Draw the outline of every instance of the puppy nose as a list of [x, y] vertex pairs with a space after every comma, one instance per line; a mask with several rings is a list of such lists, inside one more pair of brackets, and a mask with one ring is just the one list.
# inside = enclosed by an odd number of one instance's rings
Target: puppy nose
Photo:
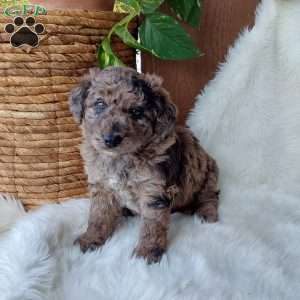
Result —
[[104, 138], [104, 142], [107, 147], [112, 148], [116, 147], [121, 143], [123, 139], [120, 135], [112, 134], [106, 134], [108, 135], [104, 135], [103, 140]]

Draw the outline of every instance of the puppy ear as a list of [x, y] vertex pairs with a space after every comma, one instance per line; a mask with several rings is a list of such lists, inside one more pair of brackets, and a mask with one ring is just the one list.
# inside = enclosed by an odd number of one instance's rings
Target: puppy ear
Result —
[[84, 116], [85, 110], [85, 99], [87, 98], [88, 94], [88, 90], [91, 84], [90, 77], [91, 76], [85, 76], [81, 82], [79, 86], [76, 87], [72, 90], [70, 94], [69, 101], [70, 111], [71, 111], [76, 122], [81, 124]]
[[152, 89], [153, 91], [157, 91], [162, 88], [163, 79], [161, 77], [154, 74], [152, 74], [146, 73], [144, 77], [145, 80], [149, 85]]
[[157, 91], [157, 92], [159, 96], [157, 100], [158, 102], [159, 100], [157, 117], [156, 124], [156, 131], [164, 138], [171, 132], [173, 131], [176, 125], [177, 113], [177, 109], [175, 105], [170, 99], [169, 95], [162, 87], [161, 89]]
[[160, 136], [164, 138], [175, 128], [176, 124], [177, 113], [177, 109], [175, 105], [171, 100], [168, 92], [162, 87], [163, 79], [155, 74], [145, 74], [144, 79], [153, 92], [155, 96], [153, 100], [156, 102], [155, 104], [157, 112], [156, 124], [155, 129]]
[[147, 107], [155, 112], [155, 116], [153, 122], [153, 126], [154, 130], [161, 138], [165, 138], [175, 127], [177, 114], [177, 109], [174, 103], [170, 99], [169, 94], [162, 86], [162, 78], [154, 74], [141, 74], [137, 77], [133, 75], [133, 86], [142, 92], [147, 103]]

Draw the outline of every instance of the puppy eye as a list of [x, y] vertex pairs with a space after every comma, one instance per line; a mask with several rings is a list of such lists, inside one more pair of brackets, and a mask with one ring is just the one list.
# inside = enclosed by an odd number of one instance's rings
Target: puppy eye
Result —
[[104, 100], [100, 98], [95, 102], [94, 107], [96, 114], [100, 114], [101, 113], [106, 109], [107, 105], [104, 101]]
[[129, 109], [129, 114], [131, 118], [135, 120], [139, 120], [139, 119], [143, 118], [144, 114], [144, 109], [141, 107], [137, 107]]

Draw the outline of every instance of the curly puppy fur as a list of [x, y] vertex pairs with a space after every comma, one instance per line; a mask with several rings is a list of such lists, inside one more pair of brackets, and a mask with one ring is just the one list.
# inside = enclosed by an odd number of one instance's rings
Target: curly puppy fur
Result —
[[104, 70], [92, 69], [83, 79], [80, 85], [73, 90], [70, 97], [70, 107], [76, 121], [81, 124], [84, 139], [81, 149], [89, 184], [91, 205], [88, 229], [77, 241], [83, 251], [92, 250], [104, 244], [117, 227], [124, 214], [139, 214], [142, 219], [139, 241], [134, 251], [136, 256], [145, 258], [148, 263], [158, 262], [167, 248], [167, 235], [171, 212], [195, 213], [209, 222], [217, 221], [218, 193], [218, 169], [214, 160], [202, 149], [197, 140], [187, 128], [176, 126], [176, 107], [171, 101], [167, 92], [162, 86], [162, 81], [157, 75], [141, 74], [130, 68], [113, 67]]

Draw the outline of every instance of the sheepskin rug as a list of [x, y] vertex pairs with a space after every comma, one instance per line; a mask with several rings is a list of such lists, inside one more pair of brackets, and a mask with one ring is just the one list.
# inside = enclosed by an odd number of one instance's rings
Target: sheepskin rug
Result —
[[0, 219], [6, 229], [9, 223], [12, 228], [0, 235], [0, 300], [144, 300], [259, 299], [300, 299], [300, 33], [300, 0], [264, 0], [258, 10], [256, 25], [251, 31], [247, 30], [242, 34], [215, 78], [199, 97], [188, 123], [205, 147], [218, 161], [221, 172], [221, 189], [220, 222], [216, 224], [204, 224], [198, 218], [179, 215], [173, 215], [169, 237], [170, 247], [160, 264], [148, 266], [144, 261], [130, 257], [138, 236], [139, 218], [134, 218], [126, 221], [107, 244], [100, 250], [83, 255], [73, 244], [74, 239], [86, 228], [89, 202], [83, 199], [73, 200], [62, 205], [46, 206], [35, 212], [25, 215], [15, 201], [7, 199], [0, 200]]

